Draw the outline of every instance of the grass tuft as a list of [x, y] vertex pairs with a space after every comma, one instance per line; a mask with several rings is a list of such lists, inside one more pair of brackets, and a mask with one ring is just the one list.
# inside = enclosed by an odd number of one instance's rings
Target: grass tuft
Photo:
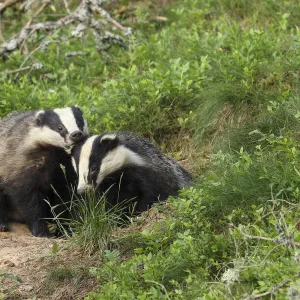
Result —
[[103, 254], [103, 251], [110, 248], [110, 241], [112, 232], [114, 231], [125, 222], [122, 213], [124, 204], [119, 204], [108, 209], [106, 204], [105, 195], [98, 197], [95, 191], [92, 189], [87, 191], [83, 199], [79, 199], [72, 214], [72, 219], [70, 219], [68, 225], [72, 228], [73, 234], [72, 239], [75, 244], [83, 248], [86, 253], [90, 255], [98, 251], [100, 255]]

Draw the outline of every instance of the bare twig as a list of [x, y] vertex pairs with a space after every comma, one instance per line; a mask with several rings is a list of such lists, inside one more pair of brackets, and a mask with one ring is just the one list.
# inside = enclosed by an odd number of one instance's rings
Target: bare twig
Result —
[[[278, 244], [288, 244], [286, 243], [282, 243], [284, 242], [277, 238], [271, 238], [260, 236], [255, 236], [249, 235], [245, 233], [240, 229], [242, 228], [239, 228], [240, 233], [245, 237], [251, 239], [261, 240], [266, 241], [272, 242]], [[300, 242], [297, 242], [293, 241], [293, 245], [299, 247], [300, 247]]]
[[101, 16], [108, 20], [110, 22], [116, 27], [121, 30], [125, 32], [126, 35], [129, 35], [131, 32], [131, 28], [127, 28], [123, 26], [111, 17], [109, 13], [102, 8], [98, 6], [92, 6], [92, 10], [101, 14]]
[[69, 8], [68, 1], [67, 0], [63, 0], [64, 2], [65, 7], [68, 14], [69, 13], [70, 15], [71, 12]]
[[156, 16], [148, 20], [151, 22], [167, 22], [168, 20], [169, 19], [163, 16]]
[[3, 2], [0, 6], [0, 13], [1, 15], [4, 11], [5, 12], [6, 9], [14, 5], [19, 2], [23, 2], [23, 0], [7, 0]]
[[22, 11], [27, 11], [31, 8], [33, 3], [34, 3], [35, 0], [26, 0], [20, 5], [19, 10]]
[[58, 43], [61, 41], [54, 40], [52, 41], [47, 41], [43, 42], [36, 48], [29, 53], [24, 60], [21, 65], [20, 68], [25, 65], [25, 64], [32, 55], [37, 51], [44, 47], [46, 47], [51, 43]]
[[35, 18], [41, 13], [44, 8], [50, 4], [51, 0], [45, 0], [43, 4], [34, 14], [31, 18], [26, 25], [26, 26], [30, 26], [34, 18]]
[[6, 74], [4, 75], [12, 74], [28, 70], [29, 69], [31, 69], [31, 66], [28, 66], [20, 68], [13, 70], [8, 70], [2, 73]]
[[[250, 295], [249, 300], [259, 299], [260, 298], [274, 294], [276, 291], [285, 286], [292, 281], [291, 279], [287, 279], [285, 280], [279, 284], [275, 286], [269, 291], [256, 295], [251, 296]], [[299, 278], [300, 276], [300, 272], [293, 277], [294, 278]]]
[[28, 34], [26, 38], [25, 38], [20, 47], [20, 50], [24, 49], [22, 48], [25, 47], [27, 48], [27, 54], [28, 52], [28, 48], [26, 46], [26, 42], [35, 32], [35, 30], [33, 30], [29, 33]]
[[[35, 13], [28, 22], [25, 27], [26, 27], [30, 26], [34, 18], [35, 18], [41, 13], [44, 8], [50, 4], [51, 0], [45, 0], [43, 4]], [[30, 36], [34, 34], [35, 32], [33, 29], [24, 40], [20, 47], [20, 51], [22, 51], [23, 47], [25, 48], [25, 53], [28, 54], [28, 49], [26, 45], [26, 41], [28, 40]]]
[[35, 63], [29, 66], [24, 67], [13, 70], [7, 70], [2, 73], [5, 75], [5, 76], [11, 74], [18, 73], [28, 70], [38, 70], [43, 68], [43, 64], [37, 63]]
[[0, 20], [0, 40], [1, 38], [2, 42], [5, 42], [5, 39], [2, 33], [2, 28], [1, 17]]

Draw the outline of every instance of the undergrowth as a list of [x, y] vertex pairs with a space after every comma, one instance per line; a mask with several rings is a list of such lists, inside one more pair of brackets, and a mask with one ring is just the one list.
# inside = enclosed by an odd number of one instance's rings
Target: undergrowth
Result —
[[[128, 50], [113, 46], [102, 56], [95, 51], [90, 39], [69, 41], [61, 45], [53, 44], [44, 52], [37, 51], [27, 62], [43, 62], [44, 69], [16, 75], [5, 75], [5, 70], [19, 68], [25, 57], [16, 51], [1, 65], [0, 110], [1, 117], [14, 110], [48, 108], [78, 103], [83, 109], [92, 133], [123, 130], [132, 131], [148, 137], [177, 160], [185, 160], [197, 179], [193, 187], [181, 192], [180, 196], [169, 199], [168, 204], [160, 208], [158, 222], [143, 216], [118, 236], [114, 230], [118, 222], [114, 214], [107, 214], [94, 196], [80, 208], [73, 240], [89, 253], [100, 250], [103, 267], [93, 269], [93, 275], [99, 279], [99, 290], [90, 293], [85, 299], [256, 299], [260, 297], [282, 299], [298, 299], [300, 291], [299, 272], [299, 186], [300, 182], [299, 139], [300, 98], [299, 73], [300, 60], [299, 1], [187, 0], [183, 1], [147, 1], [131, 3], [123, 1], [112, 4], [114, 15], [122, 20], [122, 24], [133, 27], [134, 33], [127, 40]], [[65, 53], [81, 49], [89, 55], [65, 59]], [[18, 31], [15, 22], [9, 32]], [[63, 29], [59, 35], [69, 35]]]
[[[299, 289], [300, 280], [299, 257], [300, 238], [299, 227], [299, 207], [300, 154], [295, 141], [289, 133], [284, 136], [263, 136], [262, 142], [266, 143], [265, 148], [258, 144], [254, 153], [250, 154], [241, 149], [239, 153], [230, 157], [220, 152], [215, 155], [212, 170], [207, 173], [200, 185], [181, 192], [180, 197], [170, 198], [167, 205], [163, 206], [159, 215], [164, 215], [162, 219], [148, 227], [143, 227], [138, 230], [134, 227], [113, 239], [111, 249], [105, 252], [103, 266], [96, 271], [100, 284], [99, 292], [91, 293], [85, 299], [256, 299], [265, 296], [273, 296], [277, 299], [296, 299], [300, 296]], [[296, 298], [287, 298], [292, 294]]]

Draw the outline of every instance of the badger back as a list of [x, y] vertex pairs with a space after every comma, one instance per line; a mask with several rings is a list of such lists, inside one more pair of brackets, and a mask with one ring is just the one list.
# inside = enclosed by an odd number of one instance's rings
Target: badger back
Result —
[[[28, 133], [29, 129], [35, 121], [33, 120], [35, 119], [33, 111], [17, 111], [19, 112], [14, 112], [7, 115], [7, 116], [0, 120], [0, 136], [2, 139], [4, 138], [13, 136], [17, 131], [19, 135], [20, 135], [24, 133], [23, 138], [24, 137], [29, 134]], [[25, 134], [26, 131], [27, 134]]]
[[190, 173], [181, 166], [180, 166], [178, 162], [172, 159], [163, 153], [157, 148], [148, 140], [140, 136], [135, 135], [131, 133], [116, 133], [121, 143], [131, 150], [136, 152], [146, 163], [152, 170], [163, 177], [165, 182], [166, 186], [170, 185], [170, 189], [179, 189], [187, 187], [192, 184], [193, 179]]

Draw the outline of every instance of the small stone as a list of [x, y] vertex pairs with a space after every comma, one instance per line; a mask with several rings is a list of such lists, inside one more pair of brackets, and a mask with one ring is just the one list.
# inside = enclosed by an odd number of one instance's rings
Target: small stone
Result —
[[15, 264], [9, 260], [7, 260], [3, 262], [6, 266], [11, 267], [15, 267]]
[[21, 289], [27, 292], [29, 292], [33, 290], [33, 286], [29, 285], [25, 285], [21, 286]]

